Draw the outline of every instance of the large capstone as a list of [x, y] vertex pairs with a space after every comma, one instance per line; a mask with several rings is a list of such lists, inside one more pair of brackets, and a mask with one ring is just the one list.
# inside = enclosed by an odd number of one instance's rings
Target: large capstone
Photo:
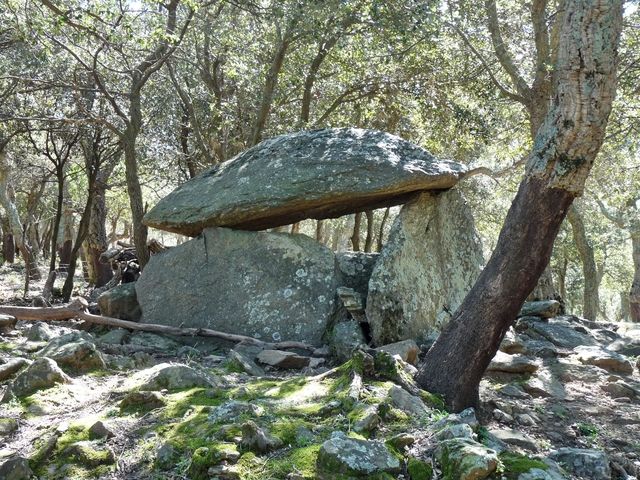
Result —
[[464, 166], [455, 162], [436, 159], [427, 151], [394, 135], [377, 131], [349, 128], [297, 132], [266, 140], [229, 161], [213, 167], [180, 186], [157, 204], [144, 218], [145, 224], [160, 229], [192, 236], [199, 234], [204, 228], [213, 226], [252, 230], [259, 230], [285, 225], [307, 218], [328, 218], [384, 206], [403, 204], [418, 191], [447, 189], [455, 185], [466, 170]]
[[192, 240], [153, 256], [136, 284], [137, 297], [143, 313], [142, 322], [188, 327], [209, 328], [237, 334], [242, 334], [267, 341], [296, 340], [318, 345], [327, 326], [333, 320], [337, 307], [336, 296], [337, 280], [334, 253], [307, 236], [278, 233], [237, 231], [211, 227]]
[[426, 192], [403, 207], [392, 228], [388, 242], [385, 246], [375, 267], [369, 285], [366, 314], [371, 326], [371, 332], [374, 342], [378, 345], [409, 339], [422, 339], [441, 329], [460, 304], [480, 273], [483, 263], [482, 249], [470, 209], [457, 188], [441, 193]]

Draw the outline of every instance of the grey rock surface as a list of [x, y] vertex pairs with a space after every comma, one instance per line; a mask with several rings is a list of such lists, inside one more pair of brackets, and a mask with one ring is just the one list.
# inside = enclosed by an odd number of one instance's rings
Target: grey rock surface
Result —
[[527, 322], [528, 328], [541, 337], [551, 342], [558, 347], [565, 348], [573, 348], [584, 345], [597, 345], [597, 341], [590, 335], [575, 329], [571, 322], [562, 317], [556, 317], [547, 322], [537, 321], [531, 321]]
[[56, 335], [47, 324], [43, 322], [35, 322], [29, 329], [27, 333], [27, 340], [36, 342], [40, 341], [48, 341]]
[[162, 363], [148, 369], [140, 371], [134, 375], [133, 382], [138, 385], [139, 390], [150, 391], [166, 389], [172, 390], [199, 387], [214, 387], [216, 381], [203, 372], [200, 372], [189, 366], [178, 364]]
[[24, 367], [30, 364], [32, 362], [26, 358], [17, 357], [8, 359], [6, 363], [0, 364], [0, 381], [3, 381], [11, 377], [18, 372]]
[[296, 340], [319, 345], [327, 326], [335, 315], [337, 279], [334, 253], [307, 236], [265, 232], [250, 232], [213, 228], [205, 230], [201, 236], [152, 257], [136, 284], [138, 299], [143, 312], [142, 322], [208, 328], [249, 336], [267, 341]]
[[584, 478], [595, 480], [609, 480], [611, 477], [611, 470], [608, 456], [602, 451], [589, 449], [569, 448], [561, 448], [548, 455], [551, 459], [557, 462], [574, 475]]
[[223, 164], [214, 166], [179, 187], [163, 199], [145, 215], [144, 222], [152, 227], [192, 236], [199, 234], [206, 227], [218, 226], [249, 230], [258, 230], [290, 224], [306, 218], [328, 218], [373, 208], [404, 203], [416, 191], [446, 189], [452, 187], [466, 170], [463, 165], [450, 161], [436, 159], [425, 150], [394, 135], [377, 131], [347, 128], [295, 132], [266, 140]]
[[533, 316], [544, 318], [552, 318], [559, 314], [561, 307], [560, 303], [555, 300], [542, 300], [538, 301], [524, 302], [518, 317]]
[[393, 474], [399, 473], [401, 469], [400, 461], [388, 449], [382, 442], [356, 439], [347, 437], [343, 432], [334, 432], [331, 438], [323, 443], [319, 451], [317, 462], [317, 480], [333, 480], [337, 478], [351, 479], [370, 478], [384, 473]]
[[493, 450], [473, 440], [466, 438], [455, 438], [442, 441], [436, 448], [435, 455], [441, 465], [447, 469], [452, 478], [463, 480], [478, 480], [486, 478], [494, 472], [498, 465], [498, 460], [497, 453]]
[[293, 352], [267, 349], [262, 351], [258, 354], [257, 359], [260, 363], [284, 369], [300, 369], [309, 365], [310, 358], [305, 356], [299, 355]]
[[589, 365], [594, 365], [605, 369], [612, 372], [617, 372], [625, 374], [629, 374], [633, 373], [633, 365], [627, 358], [620, 354], [598, 346], [580, 346], [573, 349], [576, 353], [578, 360], [583, 363]]
[[137, 300], [135, 286], [135, 282], [130, 282], [119, 285], [103, 293], [98, 297], [97, 302], [102, 315], [132, 321], [138, 321], [141, 317], [141, 310]]
[[28, 480], [33, 477], [33, 472], [30, 467], [27, 459], [22, 457], [16, 457], [6, 461], [0, 465], [0, 477], [4, 480]]
[[411, 394], [402, 388], [394, 384], [389, 391], [389, 397], [392, 405], [412, 416], [419, 417], [426, 415], [429, 411], [423, 401], [417, 396]]
[[14, 397], [21, 397], [30, 395], [41, 389], [49, 388], [59, 383], [69, 383], [71, 380], [58, 366], [55, 361], [49, 358], [44, 357], [36, 360], [26, 369], [17, 376], [6, 391], [2, 401], [7, 401]]
[[438, 194], [424, 193], [403, 207], [392, 228], [389, 239], [382, 252], [370, 280], [366, 311], [374, 343], [380, 345], [406, 339], [423, 339], [432, 333], [440, 330], [460, 304], [479, 274], [483, 264], [482, 248], [469, 207], [458, 190], [453, 189]]
[[351, 358], [353, 352], [359, 348], [366, 346], [366, 340], [359, 322], [350, 319], [350, 321], [342, 322], [335, 324], [329, 336], [329, 345], [331, 353], [340, 361], [346, 361]]
[[538, 447], [535, 439], [519, 431], [511, 429], [490, 429], [489, 432], [494, 436], [503, 442], [510, 445], [514, 445], [534, 452], [538, 451]]
[[98, 351], [93, 341], [88, 339], [93, 337], [76, 335], [75, 332], [57, 337], [50, 341], [39, 353], [41, 356], [50, 358], [56, 361], [59, 366], [65, 370], [77, 372], [86, 372], [97, 369], [102, 369], [106, 367], [102, 354]]
[[340, 276], [339, 285], [346, 287], [351, 288], [357, 292], [366, 300], [369, 286], [369, 281], [376, 263], [379, 257], [379, 253], [371, 253], [346, 251], [336, 253], [336, 258]]

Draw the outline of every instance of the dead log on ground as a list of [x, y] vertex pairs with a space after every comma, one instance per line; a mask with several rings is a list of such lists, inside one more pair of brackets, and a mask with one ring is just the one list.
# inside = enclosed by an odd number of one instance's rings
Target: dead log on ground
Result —
[[287, 341], [274, 343], [266, 342], [245, 335], [233, 334], [205, 328], [184, 328], [148, 323], [140, 323], [98, 315], [91, 314], [86, 311], [88, 304], [85, 299], [78, 297], [66, 305], [50, 307], [34, 307], [0, 306], [0, 314], [10, 315], [24, 321], [61, 321], [77, 318], [95, 324], [149, 332], [179, 336], [187, 336], [194, 337], [198, 336], [216, 338], [237, 343], [244, 341], [262, 347], [272, 349], [302, 349], [312, 351], [314, 347], [303, 342]]

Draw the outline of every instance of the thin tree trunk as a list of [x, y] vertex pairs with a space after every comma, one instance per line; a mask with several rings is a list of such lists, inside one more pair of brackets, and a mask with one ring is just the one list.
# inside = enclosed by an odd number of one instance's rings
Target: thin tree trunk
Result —
[[360, 240], [360, 232], [361, 226], [362, 212], [357, 212], [354, 216], [354, 221], [352, 233], [351, 238], [351, 242], [353, 251], [361, 251]]
[[136, 152], [136, 142], [137, 132], [130, 131], [126, 133], [122, 140], [125, 160], [127, 189], [129, 197], [133, 227], [133, 239], [139, 264], [142, 270], [149, 260], [149, 253], [147, 247], [147, 242], [148, 228], [142, 222], [144, 214], [144, 208], [142, 192], [139, 179]]
[[[65, 273], [68, 269], [68, 266], [70, 262], [70, 257], [73, 245], [74, 217], [70, 202], [68, 200], [63, 210], [62, 222], [61, 223], [62, 230], [59, 234], [60, 240], [59, 245], [59, 270]], [[68, 191], [66, 196], [68, 197]]]
[[633, 282], [629, 294], [629, 310], [630, 320], [633, 322], [640, 322], [640, 235], [631, 235], [632, 245], [632, 249], [634, 272]]
[[300, 115], [300, 124], [301, 128], [305, 126], [309, 123], [313, 87], [315, 83], [317, 75], [323, 62], [327, 56], [329, 52], [335, 45], [340, 37], [337, 34], [326, 39], [321, 40], [315, 56], [311, 63], [303, 85], [303, 92]]
[[315, 238], [316, 236], [316, 241], [320, 243], [324, 243], [324, 235], [325, 225], [324, 220], [320, 219], [316, 221], [316, 231]]
[[538, 131], [523, 179], [505, 220], [492, 256], [476, 282], [427, 354], [417, 376], [419, 385], [429, 391], [443, 395], [447, 405], [455, 411], [478, 405], [480, 380], [524, 301], [532, 290], [549, 261], [557, 234], [574, 198], [583, 192], [584, 185], [603, 140], [616, 88], [617, 49], [622, 22], [622, 0], [585, 0], [566, 3], [560, 34], [557, 62], [554, 68], [554, 100], [542, 126]]
[[364, 249], [364, 252], [370, 253], [372, 251], [374, 232], [374, 215], [372, 210], [366, 210], [365, 214], [367, 221], [367, 230]]
[[291, 43], [290, 31], [288, 29], [282, 34], [278, 30], [278, 41], [265, 82], [262, 93], [260, 105], [257, 110], [256, 116], [252, 133], [251, 145], [255, 145], [261, 141], [264, 128], [266, 124], [272, 104], [279, 76], [282, 69], [285, 57], [288, 49]]
[[567, 216], [568, 221], [572, 227], [574, 242], [581, 258], [584, 282], [583, 301], [583, 317], [595, 321], [599, 310], [599, 298], [598, 291], [599, 285], [598, 272], [595, 260], [593, 248], [588, 239], [582, 215], [575, 203], [570, 209]]
[[108, 249], [105, 225], [106, 215], [106, 185], [102, 182], [96, 182], [95, 192], [93, 201], [88, 235], [87, 238], [87, 263], [91, 265], [91, 274], [90, 282], [97, 287], [103, 286], [112, 278], [113, 274], [111, 267], [107, 264], [101, 263], [99, 259], [101, 254]]
[[566, 282], [566, 277], [569, 261], [566, 252], [564, 252], [560, 271], [558, 274], [558, 286], [560, 295], [562, 299], [567, 299]]
[[2, 249], [2, 253], [4, 262], [12, 264], [15, 260], [15, 246], [14, 239], [9, 223], [7, 216], [2, 216], [2, 240], [3, 244]]
[[[25, 275], [28, 279], [41, 280], [41, 273], [38, 267], [35, 255], [25, 236], [17, 209], [15, 205], [11, 200], [8, 192], [9, 168], [6, 159], [6, 153], [0, 150], [0, 204], [5, 210], [10, 228], [10, 231], [13, 235], [17, 247], [20, 252], [25, 263], [26, 269]], [[28, 294], [28, 285], [25, 288]]]
[[90, 220], [96, 180], [95, 170], [90, 170], [88, 181], [88, 187], [86, 203], [77, 229], [77, 235], [71, 253], [67, 276], [62, 291], [63, 300], [66, 302], [71, 298], [74, 282], [74, 277], [80, 250], [85, 239], [88, 233]]
[[619, 292], [620, 300], [619, 322], [620, 321], [626, 322], [630, 321], [631, 315], [630, 317], [629, 298], [629, 293], [626, 291], [623, 292]]
[[53, 221], [53, 231], [50, 244], [50, 262], [49, 271], [51, 272], [56, 270], [57, 247], [60, 225], [62, 217], [62, 213], [64, 198], [64, 176], [63, 165], [56, 165], [57, 194], [55, 215]]
[[377, 251], [381, 252], [384, 244], [384, 235], [385, 227], [389, 217], [390, 212], [390, 208], [388, 206], [384, 212], [380, 225], [378, 237], [377, 242]]

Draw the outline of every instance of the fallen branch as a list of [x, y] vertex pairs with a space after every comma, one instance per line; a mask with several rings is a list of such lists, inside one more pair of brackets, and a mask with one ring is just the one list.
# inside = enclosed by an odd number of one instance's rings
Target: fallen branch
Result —
[[91, 314], [86, 311], [88, 304], [85, 299], [78, 297], [68, 304], [52, 307], [34, 307], [0, 306], [0, 314], [10, 315], [24, 321], [62, 321], [76, 318], [95, 324], [135, 330], [180, 336], [188, 336], [193, 337], [198, 336], [216, 338], [237, 343], [246, 342], [269, 349], [302, 349], [312, 351], [314, 347], [303, 342], [287, 341], [274, 343], [266, 342], [250, 337], [238, 334], [233, 334], [205, 328], [184, 328], [148, 323], [140, 323], [98, 315]]

